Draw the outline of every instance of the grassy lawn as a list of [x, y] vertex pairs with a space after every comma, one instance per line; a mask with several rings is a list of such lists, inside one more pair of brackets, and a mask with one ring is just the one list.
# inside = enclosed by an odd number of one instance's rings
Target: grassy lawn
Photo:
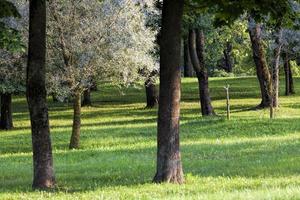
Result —
[[[259, 104], [259, 93], [257, 80], [253, 77], [248, 78], [211, 78], [210, 83], [213, 105], [219, 116], [211, 118], [201, 118], [198, 100], [198, 91], [196, 79], [183, 79], [181, 114], [181, 149], [186, 183], [182, 185], [163, 184], [159, 185], [150, 183], [155, 173], [156, 153], [156, 109], [152, 110], [144, 109], [145, 101], [143, 88], [130, 88], [123, 95], [115, 88], [109, 85], [102, 87], [92, 95], [93, 107], [83, 109], [82, 119], [81, 146], [79, 150], [68, 150], [69, 139], [71, 134], [72, 114], [71, 104], [55, 103], [49, 102], [51, 131], [54, 156], [55, 169], [58, 188], [56, 192], [39, 192], [31, 190], [32, 172], [32, 161], [30, 127], [25, 98], [15, 98], [13, 103], [15, 129], [8, 132], [0, 131], [0, 199], [139, 199], [300, 199], [300, 78], [295, 79], [296, 96], [284, 97], [284, 80], [281, 81], [281, 94], [280, 101], [281, 107], [276, 112], [276, 119], [270, 121], [268, 110], [249, 110]], [[226, 121], [225, 93], [223, 87], [227, 84], [231, 85], [232, 120]]]

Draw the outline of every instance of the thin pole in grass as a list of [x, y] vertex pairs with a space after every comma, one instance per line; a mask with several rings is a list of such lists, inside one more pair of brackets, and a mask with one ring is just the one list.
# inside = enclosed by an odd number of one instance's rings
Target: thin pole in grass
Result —
[[224, 88], [226, 92], [226, 99], [227, 113], [227, 119], [230, 120], [230, 103], [229, 90], [230, 86], [228, 83], [228, 85], [224, 87]]

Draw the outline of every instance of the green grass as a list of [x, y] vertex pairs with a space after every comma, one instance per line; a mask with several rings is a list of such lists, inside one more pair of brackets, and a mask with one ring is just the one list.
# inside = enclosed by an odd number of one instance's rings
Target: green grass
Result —
[[[284, 85], [281, 85], [280, 109], [276, 111], [276, 120], [269, 120], [268, 110], [248, 110], [259, 103], [259, 93], [257, 81], [253, 76], [245, 78], [212, 78], [210, 82], [213, 104], [219, 116], [211, 118], [202, 118], [200, 114], [196, 79], [183, 79], [181, 114], [181, 150], [186, 183], [182, 185], [163, 184], [159, 185], [150, 183], [155, 173], [156, 149], [156, 110], [150, 110], [144, 109], [144, 90], [140, 88], [129, 88], [123, 96], [112, 85], [107, 85], [92, 95], [94, 106], [89, 108], [83, 108], [81, 140], [81, 149], [69, 151], [68, 146], [71, 131], [72, 117], [72, 110], [69, 104], [53, 103], [49, 102], [51, 131], [54, 155], [54, 162], [58, 189], [54, 192], [39, 192], [31, 190], [32, 172], [32, 161], [30, 127], [25, 98], [21, 97], [14, 99], [14, 121], [15, 129], [8, 132], [0, 131], [0, 199], [183, 199], [300, 199], [300, 78], [295, 79], [297, 95], [289, 97], [283, 97]], [[225, 93], [223, 87], [226, 83], [231, 85], [232, 121], [225, 120]]]

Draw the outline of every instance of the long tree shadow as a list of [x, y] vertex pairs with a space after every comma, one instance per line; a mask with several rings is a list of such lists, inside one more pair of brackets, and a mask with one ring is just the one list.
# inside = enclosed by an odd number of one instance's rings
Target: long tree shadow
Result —
[[[264, 177], [281, 177], [298, 176], [300, 172], [300, 140], [295, 140], [292, 138], [285, 137], [282, 141], [272, 140], [259, 141], [255, 140], [251, 141], [233, 141], [230, 143], [205, 143], [185, 144], [185, 140], [182, 145], [182, 154], [184, 170], [186, 174], [191, 174], [202, 177], [243, 177], [247, 178]], [[109, 187], [130, 186], [150, 183], [155, 171], [155, 145], [148, 147], [144, 147], [133, 149], [107, 150], [93, 149], [74, 151], [57, 152], [54, 156], [55, 160], [56, 175], [58, 182], [58, 186], [65, 192], [84, 192]], [[25, 191], [30, 191], [31, 175], [32, 177], [31, 155], [15, 155], [4, 157], [0, 157], [0, 175], [1, 179], [0, 186], [2, 192]]]

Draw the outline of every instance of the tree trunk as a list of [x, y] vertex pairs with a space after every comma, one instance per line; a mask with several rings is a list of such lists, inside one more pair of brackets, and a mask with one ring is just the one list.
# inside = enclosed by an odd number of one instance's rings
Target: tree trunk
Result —
[[272, 71], [272, 87], [273, 85], [272, 92], [272, 99], [273, 107], [277, 108], [279, 105], [279, 74], [280, 58], [282, 43], [281, 45], [282, 32], [281, 28], [276, 29], [276, 31], [277, 35], [275, 41], [276, 48], [274, 49], [273, 54]]
[[162, 24], [160, 48], [160, 83], [159, 98], [158, 123], [157, 143], [158, 147], [157, 154], [157, 170], [153, 181], [158, 183], [163, 182], [179, 183], [180, 184], [184, 182], [181, 160], [181, 156], [179, 148], [179, 126], [180, 104], [180, 98], [181, 94], [180, 90], [181, 84], [180, 78], [181, 78], [180, 62], [181, 46], [181, 29], [184, 0], [164, 0], [163, 3], [162, 20]]
[[259, 82], [261, 93], [261, 97], [262, 99], [260, 105], [256, 106], [259, 108], [263, 108], [270, 107], [271, 103], [271, 98], [272, 86], [271, 77], [263, 47], [263, 43], [261, 37], [261, 26], [260, 24], [256, 24], [254, 20], [251, 17], [249, 20], [249, 33], [251, 41], [254, 62], [256, 66], [256, 71]]
[[233, 69], [233, 65], [232, 50], [232, 44], [229, 42], [226, 43], [226, 49], [223, 51], [225, 64], [224, 68], [225, 66], [225, 71], [229, 73], [231, 73]]
[[288, 53], [284, 53], [283, 55], [284, 63], [285, 79], [285, 95], [288, 96], [295, 93], [294, 88], [293, 79], [290, 63], [290, 59], [288, 55]]
[[91, 89], [90, 88], [86, 90], [85, 90], [83, 94], [83, 98], [82, 107], [88, 106], [92, 106], [91, 99]]
[[188, 40], [185, 40], [184, 43], [184, 77], [193, 77], [193, 66], [191, 61], [189, 49]]
[[189, 33], [189, 46], [192, 63], [198, 79], [199, 93], [200, 98], [201, 112], [203, 116], [207, 116], [214, 115], [214, 110], [211, 104], [211, 100], [209, 92], [208, 81], [208, 77], [207, 70], [205, 66], [204, 57], [204, 36], [203, 31], [196, 30], [190, 30]]
[[73, 118], [73, 122], [72, 133], [70, 141], [69, 149], [78, 149], [79, 147], [80, 135], [81, 117], [81, 94], [78, 92], [75, 93], [75, 94], [73, 106], [74, 113]]
[[6, 94], [1, 94], [1, 114], [0, 125], [0, 129], [5, 130], [9, 130], [13, 128], [12, 113], [12, 97], [10, 93], [4, 93]]
[[35, 189], [45, 189], [54, 187], [55, 183], [53, 164], [52, 151], [50, 133], [48, 115], [48, 109], [46, 100], [45, 73], [46, 40], [46, 0], [30, 0], [29, 35], [29, 41], [27, 73], [27, 99], [30, 115], [32, 135], [33, 157], [33, 183], [32, 187]]
[[52, 97], [53, 102], [59, 102], [58, 97], [57, 99], [56, 93], [55, 95], [53, 92]]
[[145, 83], [146, 97], [147, 103], [146, 108], [154, 108], [158, 103], [158, 94], [155, 84], [152, 83], [151, 80], [147, 80]]

